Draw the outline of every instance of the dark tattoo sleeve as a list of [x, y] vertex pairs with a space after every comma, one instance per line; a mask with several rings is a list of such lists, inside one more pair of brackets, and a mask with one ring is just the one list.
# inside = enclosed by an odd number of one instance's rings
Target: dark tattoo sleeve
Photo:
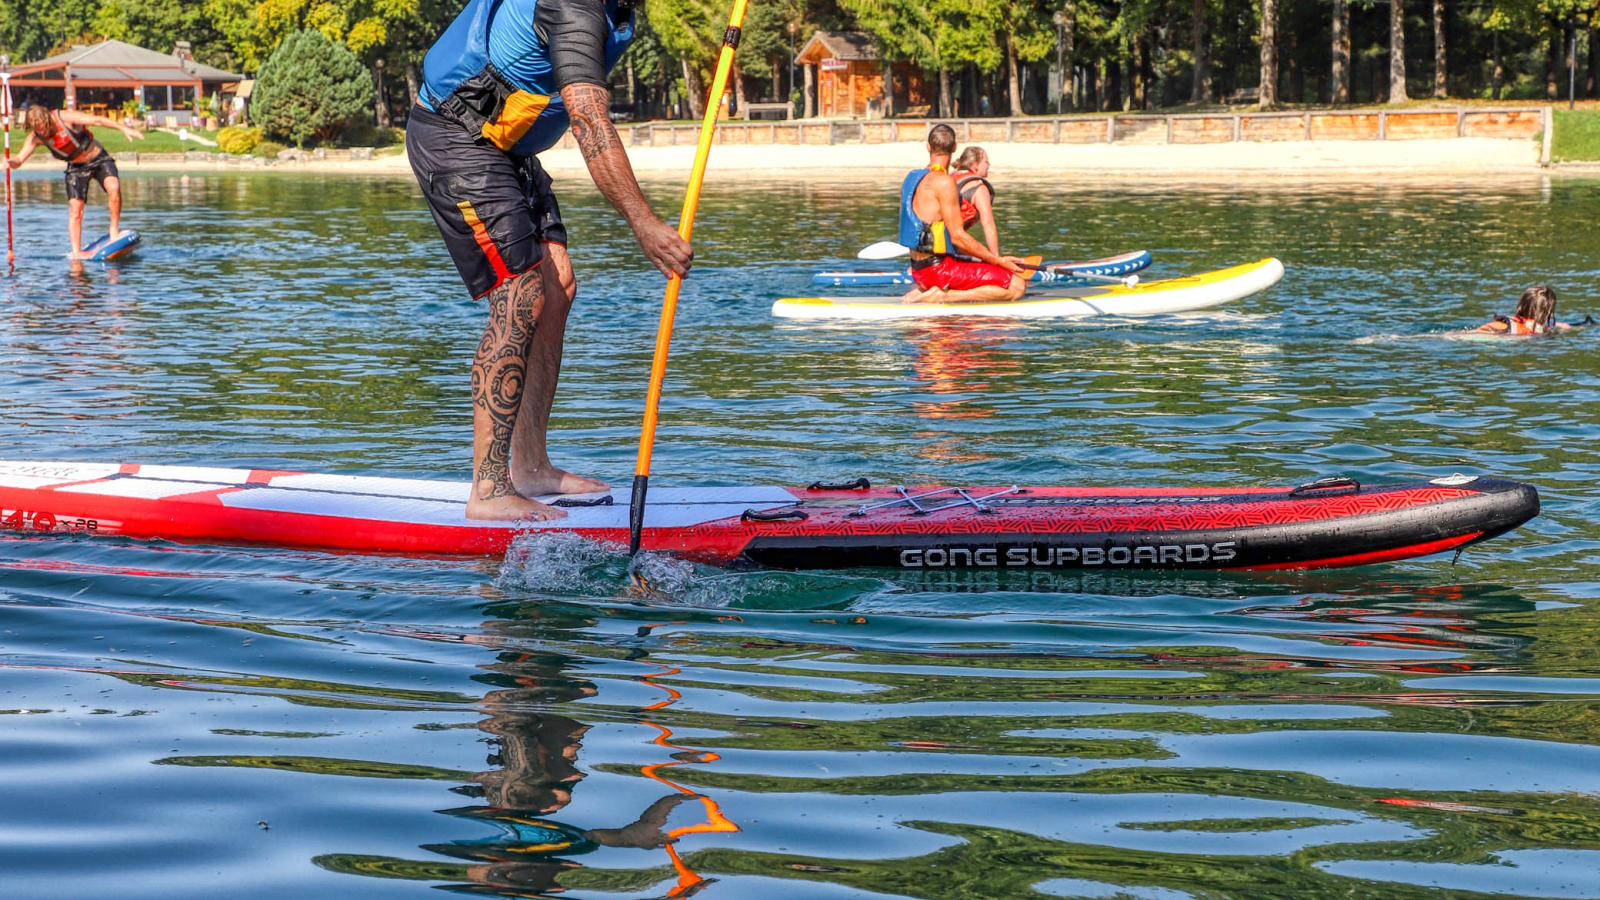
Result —
[[603, 87], [591, 84], [576, 84], [568, 87], [568, 107], [574, 137], [585, 160], [590, 160], [608, 150], [621, 147], [620, 139], [609, 119], [609, 91]]
[[509, 471], [511, 438], [521, 404], [528, 362], [527, 357], [536, 322], [544, 301], [541, 273], [536, 269], [501, 284], [488, 295], [489, 321], [479, 343], [471, 375], [474, 405], [487, 411], [492, 425], [492, 434], [484, 457], [475, 475], [477, 482], [491, 482], [493, 487], [483, 500], [515, 494]]

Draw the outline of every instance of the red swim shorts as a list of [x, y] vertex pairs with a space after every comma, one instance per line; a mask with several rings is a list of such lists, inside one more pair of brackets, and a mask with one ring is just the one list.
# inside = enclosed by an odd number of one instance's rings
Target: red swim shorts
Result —
[[961, 260], [951, 256], [946, 256], [936, 264], [912, 269], [912, 277], [915, 284], [924, 289], [938, 287], [948, 291], [963, 291], [985, 286], [1006, 288], [1010, 286], [1013, 273], [1002, 267], [982, 262]]

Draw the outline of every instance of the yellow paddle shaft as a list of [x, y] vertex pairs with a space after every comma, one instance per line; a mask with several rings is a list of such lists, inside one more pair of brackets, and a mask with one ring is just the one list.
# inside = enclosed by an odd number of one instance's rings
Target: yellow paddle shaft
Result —
[[[725, 92], [748, 0], [735, 0], [710, 90], [693, 166], [677, 229], [683, 239], [690, 240], [701, 188], [723, 96]], [[666, 287], [656, 341], [635, 473], [638, 478], [649, 474], [660, 399], [676, 307], [682, 280], [677, 274], [671, 274]]]

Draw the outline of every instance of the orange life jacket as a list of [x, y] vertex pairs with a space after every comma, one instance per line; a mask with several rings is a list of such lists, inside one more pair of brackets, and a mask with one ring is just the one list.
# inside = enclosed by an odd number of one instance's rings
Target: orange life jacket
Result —
[[1502, 316], [1495, 316], [1499, 320], [1504, 322], [1507, 326], [1506, 335], [1530, 335], [1546, 333], [1543, 325], [1530, 318], [1515, 316]]
[[63, 122], [58, 111], [52, 111], [51, 116], [56, 127], [54, 133], [45, 141], [51, 153], [57, 159], [70, 162], [96, 141], [87, 127], [80, 126], [75, 129], [68, 126]]
[[958, 179], [957, 183], [958, 193], [960, 197], [960, 208], [964, 228], [970, 226], [978, 220], [979, 213], [972, 199], [980, 186], [989, 188], [992, 201], [994, 194], [993, 186], [984, 178], [973, 175], [966, 175]]

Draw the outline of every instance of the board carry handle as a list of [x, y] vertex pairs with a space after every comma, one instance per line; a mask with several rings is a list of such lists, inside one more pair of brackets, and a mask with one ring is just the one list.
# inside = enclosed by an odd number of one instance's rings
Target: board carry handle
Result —
[[1339, 496], [1358, 493], [1362, 487], [1356, 478], [1344, 476], [1327, 476], [1297, 486], [1288, 492], [1289, 497], [1303, 497], [1315, 494], [1321, 496]]
[[867, 477], [859, 477], [851, 481], [831, 482], [819, 480], [810, 484], [806, 489], [812, 491], [870, 490], [871, 485]]
[[788, 508], [769, 511], [763, 511], [752, 509], [746, 509], [741, 515], [741, 520], [747, 522], [803, 521], [809, 519], [809, 514], [802, 510], [794, 508]]
[[564, 508], [579, 508], [609, 506], [614, 505], [614, 498], [609, 494], [604, 496], [590, 499], [562, 498], [552, 501], [551, 505]]

